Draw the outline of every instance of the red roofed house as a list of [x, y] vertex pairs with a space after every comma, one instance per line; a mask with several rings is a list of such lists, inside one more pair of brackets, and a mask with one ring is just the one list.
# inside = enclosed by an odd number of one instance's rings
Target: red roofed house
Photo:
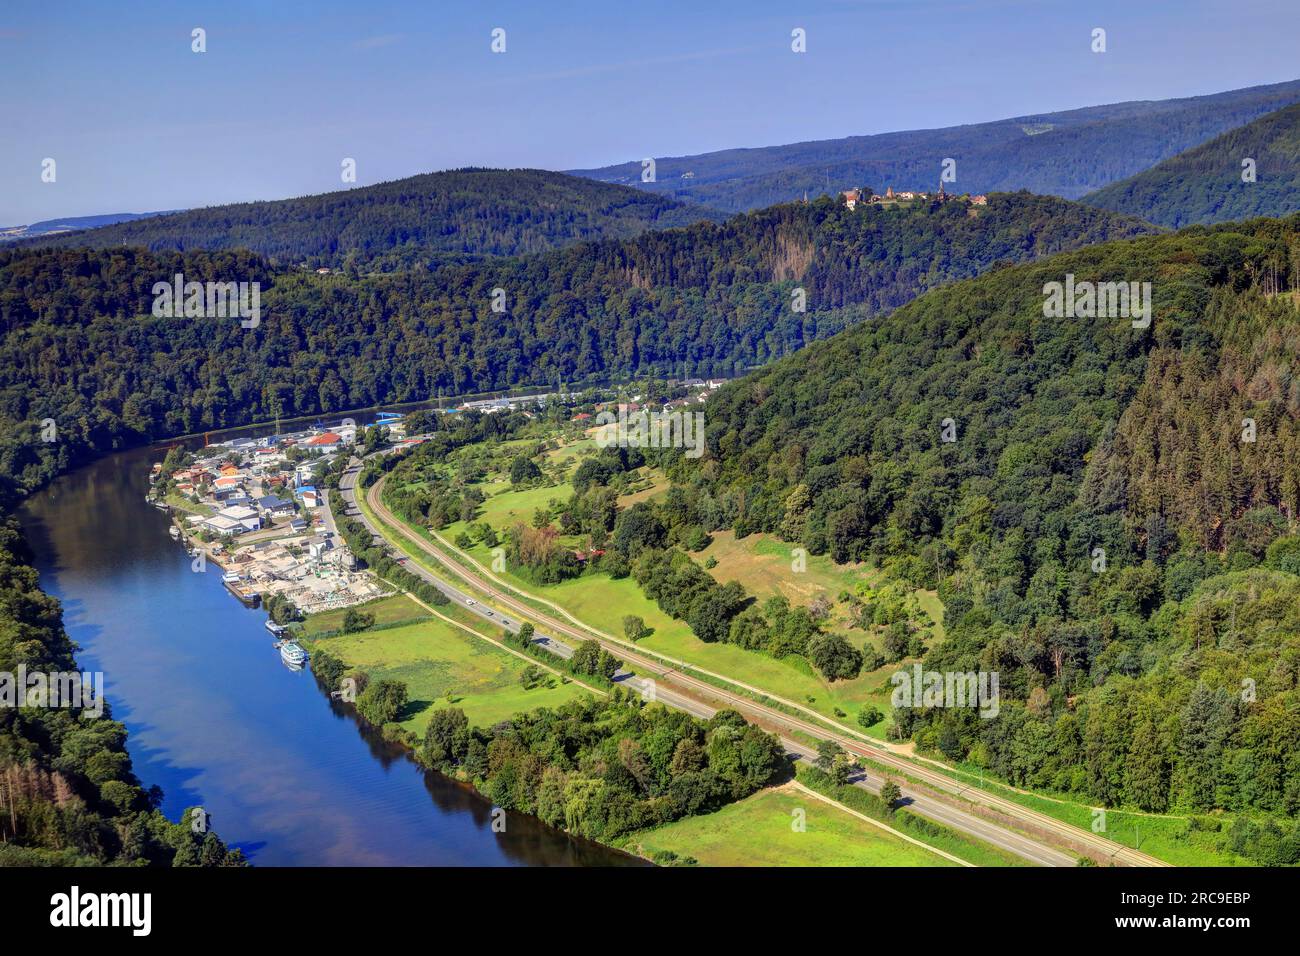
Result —
[[310, 439], [305, 443], [308, 448], [327, 452], [336, 450], [342, 441], [341, 436], [333, 432], [325, 432]]

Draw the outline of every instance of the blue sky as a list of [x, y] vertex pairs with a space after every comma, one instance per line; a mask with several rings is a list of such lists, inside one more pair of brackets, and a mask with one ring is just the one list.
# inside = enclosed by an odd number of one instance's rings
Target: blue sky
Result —
[[[4, 0], [0, 19], [0, 226], [70, 215], [167, 209], [341, 189], [340, 160], [356, 158], [358, 185], [461, 165], [573, 168], [658, 156], [956, 124], [1125, 100], [1194, 95], [1296, 78], [1300, 4], [1293, 0], [823, 0], [819, 2], [559, 0], [518, 2], [413, 0], [222, 0], [215, 2]], [[1108, 51], [1098, 56], [1089, 50], [1091, 29], [1107, 29]], [[790, 30], [807, 30], [807, 54], [790, 52]], [[191, 29], [206, 29], [207, 53], [191, 52]], [[41, 183], [41, 161], [57, 160], [57, 182]], [[491, 53], [491, 30], [506, 30], [506, 53]]]

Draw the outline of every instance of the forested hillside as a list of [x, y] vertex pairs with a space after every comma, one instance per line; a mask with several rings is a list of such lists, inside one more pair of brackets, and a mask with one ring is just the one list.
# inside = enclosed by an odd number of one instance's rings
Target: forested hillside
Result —
[[624, 187], [538, 170], [467, 169], [416, 176], [381, 184], [291, 199], [207, 207], [32, 241], [40, 245], [92, 247], [140, 246], [152, 250], [221, 250], [243, 248], [262, 254], [273, 263], [380, 270], [497, 255], [531, 254], [582, 240], [631, 237], [647, 229], [681, 226], [703, 219], [721, 220], [720, 213]]
[[656, 182], [641, 183], [641, 160], [573, 173], [608, 182], [624, 183], [664, 195], [732, 211], [741, 211], [866, 184], [876, 189], [935, 189], [944, 158], [956, 159], [957, 188], [974, 193], [1021, 190], [1075, 198], [1138, 172], [1264, 114], [1300, 100], [1300, 80], [1204, 96], [1160, 101], [1137, 101], [939, 129], [915, 130], [748, 149], [735, 149], [683, 157], [656, 157]]
[[[1157, 811], [1225, 809], [1295, 815], [1300, 803], [1300, 639], [1295, 617], [1300, 603], [1300, 388], [1295, 380], [1300, 313], [1300, 215], [1111, 243], [1009, 268], [937, 290], [875, 322], [862, 324], [725, 387], [708, 405], [708, 453], [696, 463], [682, 458], [673, 467], [687, 507], [718, 515], [739, 534], [765, 530], [842, 560], [868, 559], [917, 585], [937, 588], [946, 608], [946, 639], [929, 652], [926, 665], [942, 671], [998, 671], [1004, 700], [993, 721], [961, 708], [901, 712], [899, 732], [952, 758], [972, 760], [1015, 782], [1077, 792], [1099, 802]], [[1071, 273], [1079, 280], [1152, 282], [1154, 322], [1143, 330], [1125, 318], [1044, 318], [1044, 286]], [[1296, 830], [1243, 823], [1231, 837], [1238, 851], [1262, 862], [1300, 860]], [[955, 442], [942, 440], [946, 418], [955, 426]]]
[[[27, 489], [84, 455], [143, 440], [262, 420], [527, 384], [575, 383], [639, 373], [715, 374], [764, 363], [907, 301], [926, 288], [976, 274], [996, 262], [1021, 260], [1151, 228], [1135, 220], [1056, 199], [1021, 195], [992, 196], [986, 208], [952, 203], [852, 210], [830, 200], [777, 207], [726, 222], [651, 233], [623, 242], [588, 243], [538, 256], [363, 278], [279, 271], [247, 252], [188, 253], [69, 249], [0, 252], [0, 420], [0, 473]], [[261, 281], [260, 327], [246, 330], [236, 320], [152, 317], [152, 285], [179, 272], [192, 281]], [[36, 441], [37, 424], [47, 417], [58, 423], [59, 442]], [[492, 311], [492, 290], [503, 289], [505, 312]], [[806, 292], [806, 311], [796, 311], [794, 293]]]
[[[1289, 214], [1300, 209], [1300, 104], [1267, 115], [1161, 163], [1151, 169], [1092, 193], [1082, 200], [1089, 204], [1126, 213], [1169, 227]], [[1242, 168], [1245, 160], [1254, 162], [1251, 169]]]

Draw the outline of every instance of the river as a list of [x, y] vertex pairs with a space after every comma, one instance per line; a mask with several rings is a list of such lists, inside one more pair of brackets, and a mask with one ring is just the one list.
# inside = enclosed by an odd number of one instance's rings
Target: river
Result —
[[62, 477], [24, 503], [19, 515], [35, 554], [43, 588], [63, 602], [65, 628], [81, 648], [77, 657], [82, 671], [101, 671], [113, 716], [127, 725], [134, 770], [144, 785], [164, 788], [163, 812], [175, 820], [187, 806], [203, 806], [217, 832], [257, 865], [613, 865], [639, 862], [611, 849], [570, 837], [527, 816], [508, 814], [504, 833], [492, 832], [491, 805], [476, 793], [436, 773], [426, 772], [328, 698], [308, 671], [292, 672], [282, 664], [265, 627], [266, 613], [245, 609], [223, 588], [218, 567], [196, 574], [184, 550], [168, 537], [168, 516], [145, 503], [149, 465], [163, 456], [159, 449], [143, 448], [112, 455]]

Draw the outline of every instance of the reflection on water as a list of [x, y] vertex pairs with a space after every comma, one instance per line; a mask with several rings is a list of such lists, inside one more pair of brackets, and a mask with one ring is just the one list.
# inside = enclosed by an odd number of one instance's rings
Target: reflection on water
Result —
[[223, 589], [217, 567], [195, 574], [183, 549], [167, 536], [168, 517], [145, 503], [148, 467], [159, 451], [143, 448], [109, 457], [60, 479], [27, 502], [19, 514], [38, 561], [42, 586], [63, 601], [66, 630], [81, 647], [77, 657], [82, 670], [104, 671], [105, 690], [115, 718], [128, 724], [133, 767], [145, 786], [159, 784], [167, 794], [163, 810], [174, 820], [186, 806], [203, 805], [223, 839], [241, 848], [258, 865], [608, 865], [637, 862], [601, 846], [571, 838], [528, 817], [510, 814], [504, 834], [491, 832], [491, 805], [470, 789], [418, 767], [400, 750], [357, 722], [318, 688], [310, 672], [290, 672], [273, 648], [263, 612], [246, 610]]

